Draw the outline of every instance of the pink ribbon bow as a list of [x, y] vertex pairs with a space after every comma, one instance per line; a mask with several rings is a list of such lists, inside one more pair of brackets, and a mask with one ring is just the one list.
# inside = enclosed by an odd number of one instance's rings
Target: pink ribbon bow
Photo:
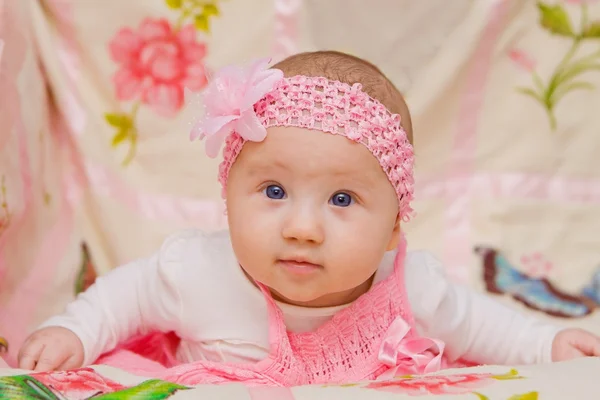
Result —
[[406, 337], [411, 329], [410, 325], [402, 318], [398, 317], [393, 322], [389, 328], [379, 350], [378, 357], [379, 361], [392, 368], [379, 376], [378, 380], [388, 380], [393, 378], [398, 375], [415, 374], [419, 375], [439, 371], [442, 367], [442, 357], [445, 346], [441, 341], [423, 337]]
[[276, 84], [283, 78], [283, 71], [276, 69], [267, 69], [270, 59], [260, 59], [245, 67], [229, 66], [223, 68], [217, 72], [202, 94], [205, 113], [194, 125], [190, 134], [190, 140], [206, 138], [206, 154], [212, 158], [216, 157], [223, 142], [230, 133], [236, 131], [244, 140], [255, 141], [262, 141], [266, 136], [266, 129], [262, 124], [254, 110], [254, 105], [263, 97], [274, 89]]

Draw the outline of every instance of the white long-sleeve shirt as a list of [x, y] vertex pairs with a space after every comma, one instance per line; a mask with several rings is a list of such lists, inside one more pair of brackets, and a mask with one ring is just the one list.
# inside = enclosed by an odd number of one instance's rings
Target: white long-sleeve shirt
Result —
[[[138, 333], [154, 330], [174, 331], [182, 340], [176, 356], [183, 362], [202, 360], [230, 362], [252, 362], [264, 359], [269, 353], [267, 306], [263, 294], [245, 276], [234, 255], [228, 232], [206, 234], [198, 231], [184, 231], [168, 238], [158, 253], [149, 258], [136, 261], [118, 268], [97, 279], [95, 284], [68, 305], [65, 313], [47, 320], [42, 326], [61, 326], [72, 330], [83, 342], [86, 366], [104, 352], [112, 350], [117, 344]], [[446, 342], [446, 353], [451, 360], [464, 359], [483, 364], [531, 364], [551, 361], [552, 342], [559, 328], [518, 313], [486, 296], [448, 281], [439, 262], [427, 252], [409, 252], [405, 261], [405, 286], [419, 334]], [[283, 312], [287, 329], [294, 332], [312, 331], [345, 306], [325, 308], [307, 308], [278, 303]], [[375, 274], [374, 283], [386, 279], [393, 271], [394, 252], [387, 252]]]

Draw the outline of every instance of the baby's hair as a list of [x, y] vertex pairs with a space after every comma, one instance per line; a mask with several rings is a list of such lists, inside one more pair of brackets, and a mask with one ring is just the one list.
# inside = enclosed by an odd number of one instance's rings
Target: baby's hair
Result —
[[301, 53], [291, 56], [274, 65], [273, 68], [277, 68], [283, 71], [286, 77], [298, 75], [313, 76], [319, 76], [349, 84], [360, 83], [363, 91], [373, 98], [379, 100], [390, 112], [401, 115], [401, 124], [412, 144], [412, 125], [408, 107], [402, 95], [389, 79], [383, 74], [379, 68], [369, 62], [357, 57], [337, 51], [317, 51]]

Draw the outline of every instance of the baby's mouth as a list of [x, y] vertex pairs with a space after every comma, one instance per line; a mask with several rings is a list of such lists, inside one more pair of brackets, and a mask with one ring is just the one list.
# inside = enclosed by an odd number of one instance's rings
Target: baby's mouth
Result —
[[288, 259], [279, 259], [277, 262], [278, 265], [286, 270], [295, 274], [311, 274], [323, 269], [323, 266], [318, 264], [313, 263], [304, 259], [299, 258], [297, 259], [292, 258]]

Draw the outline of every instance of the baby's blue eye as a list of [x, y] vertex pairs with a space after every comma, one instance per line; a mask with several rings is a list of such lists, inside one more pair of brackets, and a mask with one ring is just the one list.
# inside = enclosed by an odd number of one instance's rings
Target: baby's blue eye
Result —
[[340, 207], [347, 207], [353, 203], [353, 199], [352, 196], [346, 193], [341, 192], [333, 195], [330, 201], [333, 205]]
[[264, 192], [266, 196], [272, 199], [278, 199], [276, 200], [283, 199], [285, 196], [285, 191], [280, 186], [276, 185], [270, 185], [264, 189]]

